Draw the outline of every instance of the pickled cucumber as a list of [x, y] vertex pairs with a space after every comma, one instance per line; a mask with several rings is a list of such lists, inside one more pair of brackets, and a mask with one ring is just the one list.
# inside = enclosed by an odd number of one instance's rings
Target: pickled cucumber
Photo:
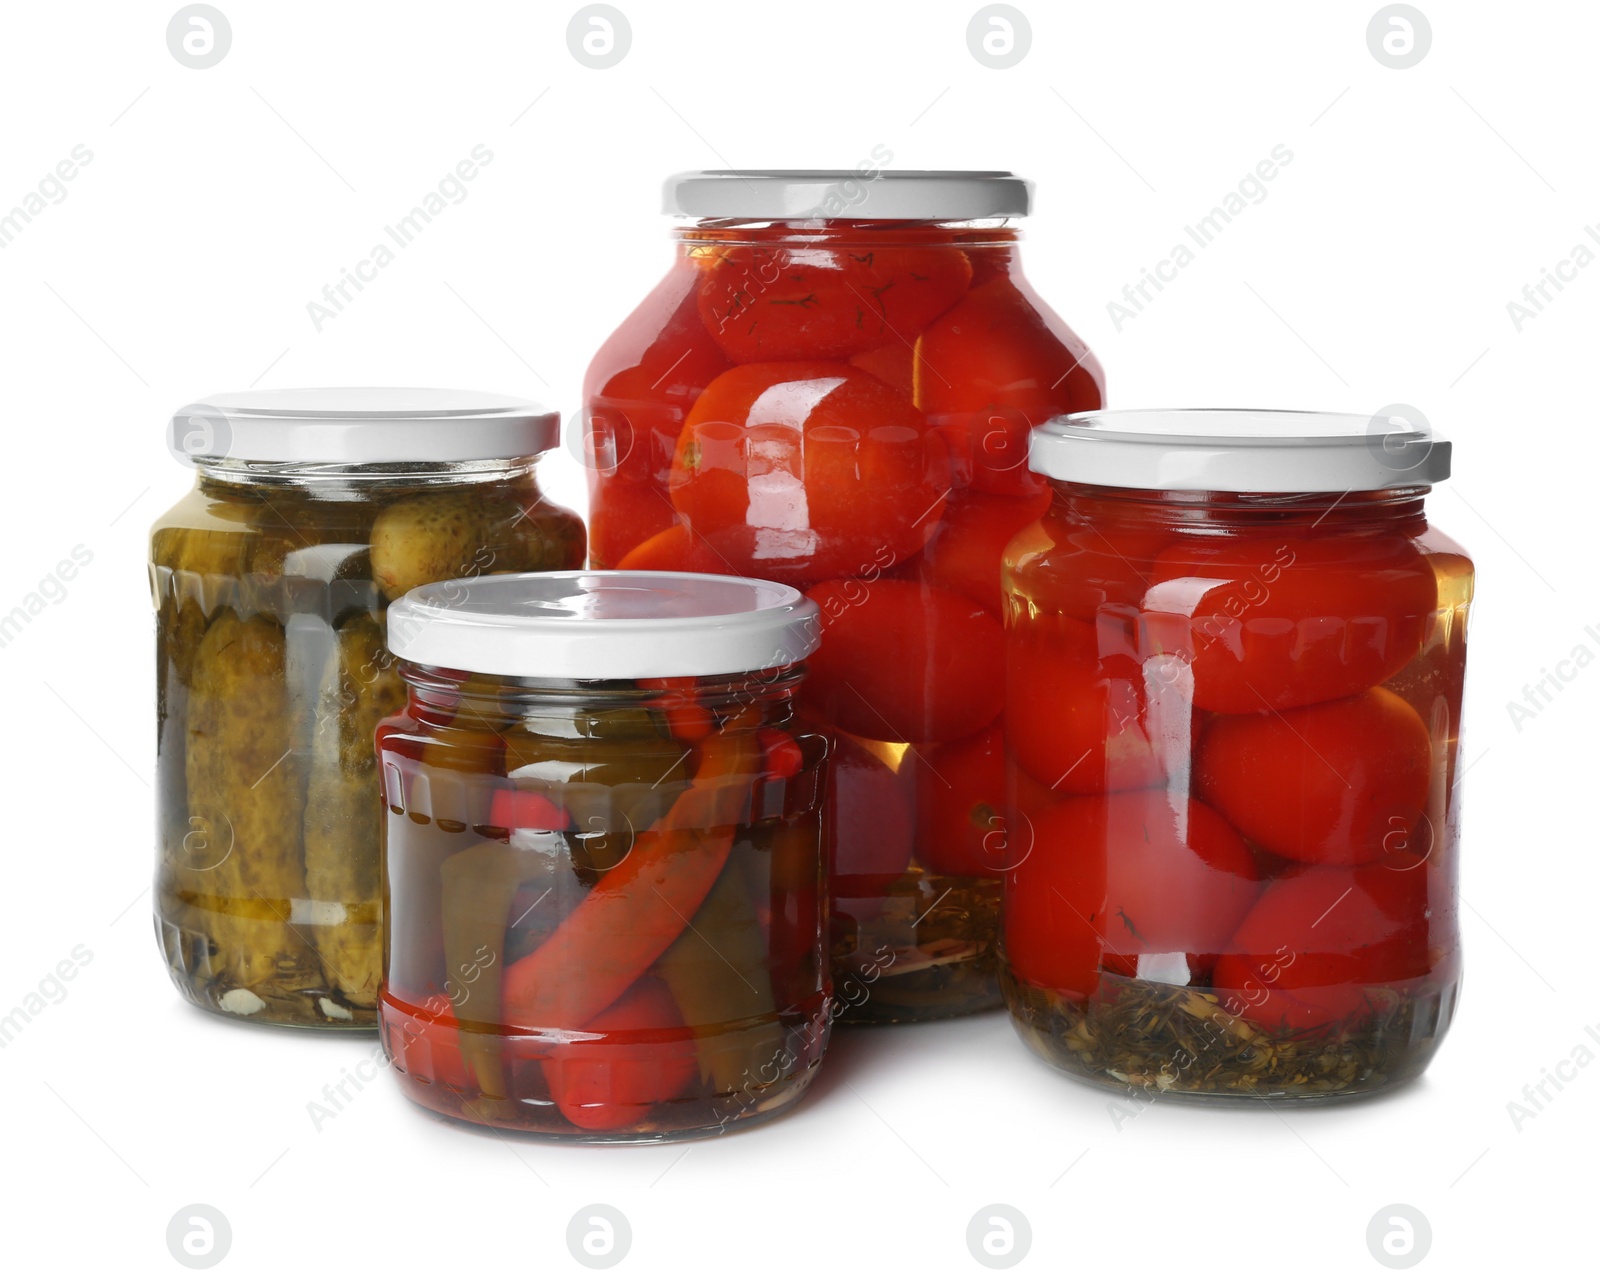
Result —
[[483, 573], [492, 554], [487, 542], [491, 524], [481, 500], [471, 492], [451, 491], [418, 495], [397, 501], [383, 509], [374, 521], [370, 547], [373, 576], [388, 600], [394, 600], [422, 584]]
[[304, 821], [305, 886], [317, 913], [312, 933], [332, 986], [354, 1005], [374, 1007], [381, 972], [380, 887], [379, 871], [383, 815], [373, 738], [378, 722], [405, 704], [405, 687], [377, 620], [364, 614], [342, 624], [324, 677], [317, 711]]
[[200, 642], [194, 663], [186, 733], [186, 775], [190, 824], [205, 836], [201, 859], [185, 869], [187, 901], [204, 921], [212, 943], [211, 972], [232, 987], [253, 988], [307, 959], [306, 943], [289, 926], [293, 900], [306, 897], [300, 833], [304, 801], [302, 766], [293, 753], [294, 722], [285, 680], [286, 642], [282, 628], [262, 616], [243, 621], [230, 609], [216, 617]]
[[[432, 475], [347, 479], [333, 472], [279, 481], [209, 473], [151, 530], [150, 575], [157, 615], [159, 824], [157, 931], [172, 974], [185, 995], [203, 1005], [275, 1022], [371, 1027], [381, 960], [381, 804], [372, 738], [377, 720], [403, 707], [402, 685], [384, 647], [384, 606], [416, 583], [495, 571], [581, 566], [583, 531], [574, 514], [543, 502], [526, 468], [488, 480], [434, 487]], [[494, 719], [493, 749], [509, 718]]]

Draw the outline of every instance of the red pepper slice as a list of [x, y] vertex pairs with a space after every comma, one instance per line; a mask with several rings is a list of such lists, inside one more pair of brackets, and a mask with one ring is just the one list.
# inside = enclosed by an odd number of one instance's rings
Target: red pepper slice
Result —
[[570, 824], [570, 814], [540, 793], [515, 789], [501, 789], [494, 791], [491, 801], [489, 822], [493, 827], [552, 831], [566, 829]]
[[757, 733], [762, 748], [764, 769], [769, 777], [788, 779], [798, 774], [803, 767], [804, 757], [799, 743], [785, 731], [772, 727], [765, 727]]
[[701, 745], [699, 763], [690, 784], [663, 817], [637, 837], [627, 858], [609, 870], [538, 949], [507, 968], [503, 985], [502, 1021], [514, 1027], [578, 1030], [613, 1003], [669, 948], [705, 899], [729, 858], [738, 821], [747, 807], [758, 756], [754, 729], [755, 708], [747, 708]]
[[584, 1031], [596, 1038], [569, 1041], [541, 1064], [552, 1097], [565, 1119], [577, 1126], [590, 1131], [605, 1131], [643, 1123], [653, 1105], [681, 1096], [698, 1075], [699, 1065], [694, 1034], [686, 1028], [669, 991], [659, 979], [648, 977], [638, 980], [625, 994], [588, 1023]]

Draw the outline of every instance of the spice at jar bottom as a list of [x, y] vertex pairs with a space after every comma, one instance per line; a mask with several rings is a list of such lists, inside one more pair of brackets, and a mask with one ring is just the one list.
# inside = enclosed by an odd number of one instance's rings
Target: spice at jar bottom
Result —
[[1369, 989], [1365, 1006], [1346, 1020], [1314, 1028], [1271, 1031], [1227, 1012], [1218, 993], [1205, 989], [1168, 986], [1105, 974], [1094, 995], [1076, 1001], [1001, 974], [1019, 1037], [1045, 1060], [1080, 1077], [1122, 1089], [1216, 1097], [1277, 1098], [1355, 1095], [1379, 1091], [1417, 1076], [1427, 1067], [1453, 1016], [1457, 988], [1427, 980], [1415, 987], [1380, 986]]

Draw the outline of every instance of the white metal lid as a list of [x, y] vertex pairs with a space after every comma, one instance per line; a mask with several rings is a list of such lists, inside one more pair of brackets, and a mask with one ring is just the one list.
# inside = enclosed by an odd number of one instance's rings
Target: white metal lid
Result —
[[1005, 171], [876, 170], [705, 170], [674, 174], [664, 184], [663, 211], [696, 218], [735, 219], [967, 220], [1028, 215], [1032, 184]]
[[1450, 476], [1451, 443], [1435, 434], [1421, 413], [1400, 403], [1372, 415], [1248, 409], [1202, 409], [1091, 411], [1058, 417], [1030, 431], [1029, 468], [1047, 477], [1092, 485], [1140, 489], [1279, 493], [1374, 490], [1435, 484]]
[[335, 387], [282, 389], [215, 394], [178, 410], [168, 425], [168, 446], [179, 461], [192, 466], [229, 460], [264, 462], [348, 464], [414, 462], [451, 462], [528, 457], [547, 451], [559, 444], [559, 414], [515, 397], [482, 392], [444, 389]]
[[388, 646], [396, 656], [418, 664], [499, 676], [565, 679], [612, 679], [729, 674], [780, 667], [805, 658], [818, 646], [818, 606], [794, 588], [771, 582], [717, 575], [652, 571], [577, 570], [530, 574], [497, 575], [429, 584], [412, 590], [388, 609]]

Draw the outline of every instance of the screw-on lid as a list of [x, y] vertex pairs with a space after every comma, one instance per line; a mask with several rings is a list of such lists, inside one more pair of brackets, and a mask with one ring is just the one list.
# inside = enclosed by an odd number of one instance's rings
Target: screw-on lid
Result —
[[777, 220], [840, 218], [852, 220], [967, 220], [1028, 215], [1031, 199], [1031, 184], [1007, 171], [871, 170], [707, 170], [675, 174], [664, 182], [663, 211], [695, 218]]
[[217, 394], [179, 409], [169, 424], [168, 447], [181, 462], [192, 466], [229, 460], [263, 462], [344, 464], [463, 461], [530, 457], [552, 449], [559, 441], [559, 415], [530, 402], [503, 395], [471, 391], [419, 388], [349, 388], [280, 389]]
[[716, 575], [652, 571], [563, 571], [532, 574], [498, 575], [430, 584], [412, 590], [388, 610], [388, 645], [396, 656], [418, 664], [498, 676], [564, 679], [604, 679], [731, 674], [785, 666], [807, 657], [819, 644], [818, 606], [792, 587], [765, 581]]
[[1029, 468], [1047, 477], [1086, 484], [1135, 489], [1289, 493], [1374, 490], [1435, 484], [1449, 477], [1451, 443], [1435, 435], [1420, 413], [1399, 404], [1371, 416], [1301, 411], [1214, 409], [1096, 411], [1060, 416], [1031, 430]]

